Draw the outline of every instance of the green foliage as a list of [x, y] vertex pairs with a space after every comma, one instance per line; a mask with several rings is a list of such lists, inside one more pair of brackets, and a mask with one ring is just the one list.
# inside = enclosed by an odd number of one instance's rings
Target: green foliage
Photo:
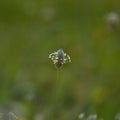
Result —
[[[120, 97], [119, 93], [120, 89], [120, 45], [120, 29], [119, 23], [114, 31], [110, 31], [106, 19], [107, 14], [111, 12], [119, 13], [119, 8], [120, 0], [94, 0], [90, 1], [82, 0], [73, 0], [75, 1], [67, 0], [25, 0], [1, 0], [0, 3], [0, 112], [5, 113], [12, 112], [16, 113], [20, 116], [22, 116], [29, 120], [75, 120], [79, 113], [84, 112], [88, 114], [96, 113], [107, 120], [111, 120], [114, 118], [115, 114], [119, 112], [120, 101]], [[56, 70], [48, 58], [49, 54], [59, 49], [62, 48], [70, 55], [72, 62], [69, 64], [65, 64], [63, 68], [60, 71], [60, 77], [56, 84]], [[57, 87], [59, 92], [59, 99], [56, 104], [54, 97]], [[57, 103], [57, 107], [53, 107], [56, 105]]]

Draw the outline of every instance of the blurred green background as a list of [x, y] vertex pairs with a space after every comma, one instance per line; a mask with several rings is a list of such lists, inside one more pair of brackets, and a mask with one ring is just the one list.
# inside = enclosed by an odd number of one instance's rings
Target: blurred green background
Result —
[[[23, 117], [27, 120], [77, 120], [78, 115], [82, 112], [89, 114], [98, 114], [98, 117], [102, 117], [108, 120], [113, 120], [115, 115], [120, 111], [120, 40], [120, 29], [118, 24], [117, 27], [113, 32], [108, 29], [108, 24], [106, 21], [106, 16], [111, 12], [116, 12], [119, 16], [120, 10], [120, 0], [73, 0], [75, 1], [69, 0], [0, 0], [0, 112], [3, 113], [13, 112], [19, 116]], [[72, 63], [66, 64], [59, 70], [59, 78], [56, 77], [58, 71], [57, 70], [50, 59], [48, 59], [49, 54], [59, 49], [62, 48], [66, 53], [70, 55]]]

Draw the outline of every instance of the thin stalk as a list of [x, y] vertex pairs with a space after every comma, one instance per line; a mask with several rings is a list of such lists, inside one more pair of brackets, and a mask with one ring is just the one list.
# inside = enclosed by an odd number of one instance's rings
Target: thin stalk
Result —
[[56, 104], [58, 99], [59, 93], [59, 87], [60, 75], [60, 71], [61, 70], [57, 69], [56, 75], [55, 88], [55, 96], [56, 100], [55, 98]]
[[59, 98], [59, 89], [60, 75], [60, 69], [57, 69], [56, 74], [55, 87], [54, 85], [55, 89], [55, 92], [54, 90], [55, 95], [54, 98], [55, 96], [54, 101], [54, 118], [57, 119], [58, 117], [58, 112]]

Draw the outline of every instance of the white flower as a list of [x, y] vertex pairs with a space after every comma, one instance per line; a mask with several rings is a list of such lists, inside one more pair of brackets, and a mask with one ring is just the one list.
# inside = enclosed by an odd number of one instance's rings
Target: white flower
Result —
[[57, 68], [59, 68], [65, 63], [71, 62], [71, 60], [69, 55], [65, 53], [64, 52], [62, 49], [58, 49], [60, 50], [57, 50], [57, 52], [54, 52], [49, 55], [49, 57], [53, 62]]

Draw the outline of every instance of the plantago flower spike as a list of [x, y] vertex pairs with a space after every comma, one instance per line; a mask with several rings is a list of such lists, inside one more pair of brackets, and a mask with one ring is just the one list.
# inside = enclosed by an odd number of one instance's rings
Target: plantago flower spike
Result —
[[110, 31], [115, 31], [118, 26], [119, 22], [119, 17], [117, 13], [113, 12], [109, 13], [107, 16], [107, 20], [106, 18], [108, 26], [108, 27]]
[[58, 52], [54, 52], [49, 55], [49, 57], [53, 62], [55, 64], [56, 68], [59, 68], [65, 63], [71, 62], [71, 60], [68, 54], [64, 53], [65, 52], [61, 49], [60, 49], [58, 50], [56, 51]]

